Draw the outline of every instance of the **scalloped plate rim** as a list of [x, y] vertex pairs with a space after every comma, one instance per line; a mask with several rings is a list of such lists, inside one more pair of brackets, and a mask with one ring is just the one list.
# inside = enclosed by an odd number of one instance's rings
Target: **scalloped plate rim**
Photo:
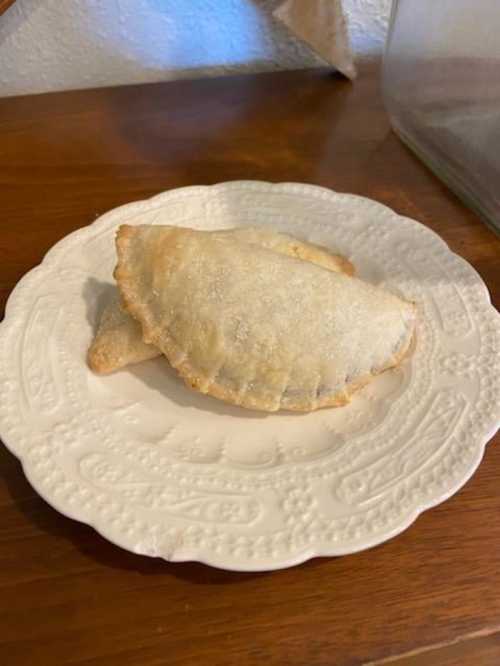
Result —
[[[477, 441], [477, 451], [473, 461], [462, 476], [449, 488], [438, 497], [423, 501], [390, 531], [381, 538], [378, 534], [371, 541], [365, 537], [359, 547], [334, 548], [308, 547], [288, 559], [266, 563], [261, 560], [254, 566], [247, 562], [240, 566], [220, 560], [216, 557], [206, 557], [194, 552], [188, 556], [177, 557], [174, 552], [172, 557], [135, 551], [109, 535], [101, 521], [82, 516], [82, 511], [77, 505], [74, 512], [54, 497], [49, 498], [37, 485], [26, 461], [10, 437], [2, 434], [0, 422], [0, 437], [7, 449], [20, 461], [25, 477], [38, 495], [57, 512], [68, 518], [89, 526], [110, 543], [136, 555], [151, 557], [173, 563], [196, 562], [222, 570], [244, 573], [274, 571], [299, 565], [313, 558], [334, 557], [357, 553], [381, 545], [407, 530], [422, 513], [442, 503], [454, 495], [467, 483], [477, 470], [484, 456], [487, 445], [497, 432], [500, 425], [493, 425], [488, 434]], [[9, 311], [25, 281], [52, 261], [65, 244], [90, 227], [97, 227], [126, 209], [141, 208], [141, 204], [156, 201], [161, 204], [175, 193], [183, 192], [186, 196], [191, 192], [215, 189], [251, 189], [255, 190], [272, 188], [285, 192], [298, 189], [322, 192], [330, 196], [335, 195], [345, 198], [361, 200], [382, 209], [395, 220], [401, 218], [419, 227], [464, 264], [473, 272], [481, 285], [484, 297], [491, 306], [491, 295], [481, 276], [472, 265], [459, 255], [453, 252], [445, 241], [434, 231], [418, 220], [399, 214], [388, 206], [373, 199], [357, 194], [338, 192], [327, 187], [309, 183], [287, 182], [272, 182], [260, 180], [232, 180], [209, 185], [195, 185], [173, 188], [156, 194], [149, 198], [132, 201], [118, 206], [102, 214], [90, 224], [74, 230], [57, 241], [45, 254], [40, 263], [29, 270], [19, 279], [6, 301], [4, 318], [0, 323], [0, 336], [9, 324]]]

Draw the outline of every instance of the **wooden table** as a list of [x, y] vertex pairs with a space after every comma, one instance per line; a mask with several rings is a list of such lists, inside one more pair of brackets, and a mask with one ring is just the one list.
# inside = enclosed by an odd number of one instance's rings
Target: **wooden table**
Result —
[[[422, 515], [406, 533], [370, 551], [335, 559], [317, 559], [292, 569], [266, 574], [227, 573], [196, 564], [171, 564], [128, 554], [107, 542], [88, 527], [62, 517], [41, 500], [29, 486], [16, 459], [0, 447], [0, 663], [10, 666], [78, 664], [82, 666], [239, 665], [342, 666], [365, 664], [492, 666], [500, 663], [500, 448], [490, 444], [481, 467], [463, 490], [446, 503]], [[369, 196], [425, 223], [437, 232], [483, 276], [498, 306], [500, 294], [500, 244], [497, 238], [416, 160], [391, 132], [380, 100], [376, 69], [366, 69], [355, 85], [321, 70], [257, 75], [128, 87], [0, 100], [0, 181], [1, 185], [0, 296], [2, 306], [17, 280], [39, 261], [54, 242], [111, 208], [173, 187], [243, 178], [309, 182]]]

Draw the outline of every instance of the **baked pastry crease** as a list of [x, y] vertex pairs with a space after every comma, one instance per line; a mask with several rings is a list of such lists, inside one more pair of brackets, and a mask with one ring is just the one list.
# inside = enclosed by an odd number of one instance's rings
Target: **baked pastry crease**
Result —
[[399, 363], [410, 347], [416, 320], [416, 306], [391, 293], [353, 277], [274, 250], [225, 232], [208, 232], [172, 227], [123, 225], [117, 233], [117, 261], [115, 276], [124, 308], [142, 327], [143, 341], [159, 349], [190, 387], [202, 392], [243, 407], [272, 411], [283, 409], [302, 411], [345, 404], [353, 392], [365, 384], [375, 375]]

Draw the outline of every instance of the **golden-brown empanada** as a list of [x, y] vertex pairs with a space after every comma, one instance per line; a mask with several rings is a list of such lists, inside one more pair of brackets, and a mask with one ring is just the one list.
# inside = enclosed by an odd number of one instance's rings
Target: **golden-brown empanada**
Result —
[[118, 261], [115, 276], [125, 308], [141, 323], [144, 341], [159, 348], [188, 385], [202, 392], [244, 407], [272, 411], [282, 408], [302, 411], [345, 404], [352, 392], [369, 381], [371, 377], [397, 364], [409, 349], [416, 323], [416, 306], [392, 294], [362, 281], [274, 251], [256, 244], [243, 243], [233, 236], [171, 227], [121, 226], [117, 236]]
[[333, 271], [342, 272], [348, 275], [354, 275], [355, 271], [353, 264], [346, 258], [324, 247], [307, 242], [303, 242], [290, 235], [265, 229], [261, 227], [242, 227], [233, 229], [208, 232], [215, 237], [228, 238], [236, 242], [255, 244], [285, 255], [313, 263]]
[[90, 368], [100, 374], [105, 374], [124, 367], [129, 364], [148, 360], [162, 354], [157, 348], [142, 341], [142, 326], [121, 307], [118, 294], [107, 304], [101, 316], [97, 331], [88, 353], [88, 363]]
[[[107, 374], [133, 364], [159, 356], [161, 352], [154, 346], [143, 342], [141, 325], [121, 308], [118, 296], [104, 308], [97, 332], [88, 352], [88, 362], [91, 369], [100, 374]], [[231, 237], [241, 242], [260, 245], [277, 252], [312, 262], [331, 270], [344, 272], [350, 275], [354, 275], [354, 267], [347, 259], [320, 246], [302, 242], [289, 235], [275, 232], [258, 227], [243, 227], [239, 228], [215, 232], [223, 237]]]

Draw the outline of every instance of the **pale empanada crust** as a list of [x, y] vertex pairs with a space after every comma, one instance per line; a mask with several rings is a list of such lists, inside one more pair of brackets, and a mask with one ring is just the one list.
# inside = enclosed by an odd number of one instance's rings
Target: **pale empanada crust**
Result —
[[257, 245], [284, 255], [307, 261], [332, 271], [344, 273], [351, 276], [355, 274], [355, 267], [347, 258], [324, 247], [319, 245], [301, 241], [288, 234], [273, 231], [260, 227], [243, 227], [215, 232], [223, 238]]
[[397, 364], [408, 351], [415, 330], [416, 306], [374, 286], [319, 266], [211, 232], [183, 229], [127, 225], [120, 227], [117, 237], [118, 262], [115, 275], [125, 308], [142, 324], [144, 340], [158, 347], [190, 387], [237, 405], [267, 411], [281, 409], [304, 411], [345, 404], [353, 392], [365, 384], [375, 375]]
[[105, 307], [101, 316], [95, 336], [88, 350], [87, 359], [88, 366], [97, 374], [109, 374], [130, 365], [139, 363], [160, 356], [161, 352], [153, 345], [145, 343], [142, 338], [142, 326], [131, 315], [122, 308], [117, 294]]
[[106, 374], [132, 363], [137, 363], [157, 357], [162, 353], [157, 348], [142, 341], [142, 326], [121, 307], [118, 292], [115, 297], [107, 304], [101, 316], [96, 334], [88, 352], [87, 361], [90, 368], [98, 374]]
[[[88, 356], [89, 367], [98, 374], [108, 374], [123, 368], [161, 355], [160, 350], [142, 340], [142, 326], [120, 306], [119, 297], [115, 297], [104, 309], [95, 337], [89, 349]], [[219, 232], [224, 236], [230, 236], [247, 243], [254, 243], [280, 253], [314, 263], [330, 270], [343, 272], [349, 275], [354, 275], [354, 266], [348, 259], [323, 247], [300, 241], [292, 236], [257, 227], [243, 227]]]

